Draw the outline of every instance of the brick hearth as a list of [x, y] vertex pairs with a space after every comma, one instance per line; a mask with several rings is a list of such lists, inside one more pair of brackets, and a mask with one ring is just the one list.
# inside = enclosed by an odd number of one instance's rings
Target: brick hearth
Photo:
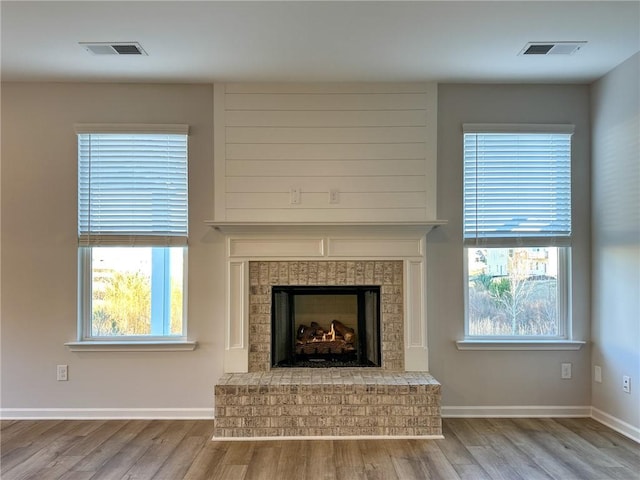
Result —
[[390, 436], [439, 438], [442, 434], [440, 411], [440, 384], [427, 372], [391, 372], [375, 368], [321, 368], [317, 369], [291, 368], [265, 372], [225, 374], [215, 387], [215, 438], [224, 439], [268, 438], [273, 437]]

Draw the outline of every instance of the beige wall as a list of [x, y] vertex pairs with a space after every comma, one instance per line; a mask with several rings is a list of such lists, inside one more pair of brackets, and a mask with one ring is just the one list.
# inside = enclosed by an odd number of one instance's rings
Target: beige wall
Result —
[[[573, 188], [573, 335], [575, 340], [589, 340], [589, 90], [587, 86], [519, 85], [442, 85], [438, 86], [438, 217], [448, 219], [448, 224], [429, 233], [427, 258], [428, 268], [428, 323], [431, 373], [443, 384], [443, 406], [490, 406], [513, 405], [580, 406], [590, 405], [589, 347], [576, 351], [458, 351], [454, 343], [464, 336], [462, 216], [462, 123], [567, 123], [576, 125], [572, 142]], [[573, 364], [573, 379], [561, 380], [561, 365], [565, 361]]]
[[[221, 243], [204, 221], [212, 217], [213, 199], [212, 130], [212, 86], [205, 85], [3, 84], [2, 89], [2, 305], [2, 408], [177, 408], [212, 409], [213, 384], [222, 371], [222, 307], [213, 294], [222, 288]], [[63, 344], [76, 338], [76, 318], [77, 262], [76, 231], [77, 151], [74, 124], [79, 122], [181, 123], [190, 124], [190, 224], [188, 316], [189, 336], [200, 343], [193, 352], [72, 353]], [[56, 382], [56, 364], [69, 364], [69, 382]]]
[[[602, 383], [592, 383], [593, 406], [608, 415], [628, 424], [636, 437], [640, 437], [640, 176], [640, 53], [631, 58], [593, 85], [592, 92], [593, 146], [593, 211], [592, 217], [593, 259], [592, 335], [593, 339], [593, 364], [602, 367]], [[622, 393], [622, 375], [631, 376], [631, 394]]]
[[[213, 217], [213, 88], [209, 85], [5, 84], [2, 88], [2, 398], [2, 408], [145, 408], [212, 409], [212, 387], [223, 369], [224, 253], [221, 238], [203, 222]], [[190, 141], [190, 178], [189, 335], [200, 344], [194, 352], [138, 353], [71, 353], [63, 344], [76, 336], [76, 142], [73, 125], [78, 122], [188, 123], [192, 126]], [[459, 352], [453, 343], [463, 335], [461, 201], [461, 123], [466, 122], [535, 122], [574, 123], [575, 222], [573, 328], [575, 339], [589, 340], [589, 89], [584, 86], [544, 86], [443, 85], [439, 87], [438, 168], [439, 216], [450, 223], [429, 233], [428, 266], [428, 312], [431, 371], [443, 384], [443, 403], [448, 406], [517, 405], [550, 405], [569, 406], [590, 404], [589, 347], [577, 352]], [[69, 364], [69, 382], [55, 382], [55, 364]], [[560, 362], [573, 362], [573, 380], [560, 380]]]

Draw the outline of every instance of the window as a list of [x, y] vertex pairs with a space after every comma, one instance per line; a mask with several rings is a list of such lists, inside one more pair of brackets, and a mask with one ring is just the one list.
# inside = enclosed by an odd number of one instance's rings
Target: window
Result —
[[188, 221], [187, 125], [81, 125], [77, 127], [78, 141], [79, 334], [79, 340], [173, 340], [186, 338], [186, 266]]
[[571, 220], [571, 142], [572, 126], [552, 125], [467, 125], [464, 130], [464, 245], [466, 276], [466, 338], [481, 339], [511, 338], [552, 339], [567, 338], [569, 313]]

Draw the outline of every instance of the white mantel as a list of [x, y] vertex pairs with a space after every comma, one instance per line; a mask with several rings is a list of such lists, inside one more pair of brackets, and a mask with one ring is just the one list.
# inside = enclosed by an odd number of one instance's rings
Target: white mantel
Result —
[[339, 224], [333, 223], [262, 223], [220, 222], [212, 221], [206, 222], [225, 236], [226, 275], [225, 288], [225, 344], [224, 373], [248, 373], [249, 341], [249, 261], [360, 260], [403, 260], [404, 310], [404, 363], [406, 371], [428, 371], [428, 352], [426, 306], [426, 251], [427, 233], [435, 226], [445, 224], [445, 221], [435, 220], [428, 222], [399, 222]]
[[430, 221], [374, 222], [268, 222], [225, 221], [207, 220], [206, 224], [226, 235], [269, 234], [286, 234], [325, 233], [333, 235], [346, 234], [350, 235], [381, 236], [381, 237], [403, 235], [422, 234], [426, 235], [430, 230], [440, 225], [446, 225], [446, 220], [435, 219]]

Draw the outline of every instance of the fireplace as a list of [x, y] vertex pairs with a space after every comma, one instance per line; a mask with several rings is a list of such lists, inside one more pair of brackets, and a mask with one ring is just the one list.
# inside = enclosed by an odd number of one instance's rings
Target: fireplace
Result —
[[426, 233], [433, 227], [433, 223], [401, 223], [390, 225], [366, 224], [344, 225], [312, 224], [303, 225], [283, 224], [277, 225], [220, 223], [210, 222], [224, 237], [226, 258], [225, 287], [225, 334], [224, 373], [263, 372], [273, 370], [272, 347], [272, 287], [289, 286], [308, 287], [376, 286], [380, 288], [379, 303], [379, 339], [380, 347], [379, 368], [386, 371], [428, 371], [428, 351], [426, 309]]
[[271, 335], [272, 343], [271, 353], [272, 361], [272, 368], [285, 367], [380, 367], [380, 286], [273, 286], [272, 291]]
[[[289, 366], [377, 366], [385, 370], [404, 371], [403, 338], [404, 322], [403, 261], [348, 261], [249, 261], [249, 372], [268, 371], [274, 368]], [[335, 355], [341, 352], [339, 345], [328, 340], [333, 319], [354, 330], [353, 348], [356, 358], [345, 349], [344, 355]], [[290, 304], [322, 304], [318, 296], [337, 304], [338, 298], [348, 312], [299, 312], [296, 323], [295, 313]], [[297, 343], [298, 330], [301, 325], [317, 330], [301, 335], [311, 343], [307, 345]], [[334, 352], [322, 350], [321, 346], [334, 347]], [[337, 333], [338, 340], [344, 340], [345, 335]], [[299, 347], [300, 355], [295, 355], [295, 347]], [[279, 324], [273, 324], [277, 316]], [[312, 328], [311, 322], [318, 324]]]
[[[224, 374], [215, 387], [215, 437], [226, 440], [265, 438], [324, 438], [352, 436], [430, 438], [441, 438], [440, 407], [440, 385], [428, 372], [426, 305], [426, 234], [431, 224], [361, 225], [248, 225], [216, 224], [216, 228], [225, 234], [226, 260], [226, 313]], [[321, 302], [332, 304], [345, 303], [341, 311], [320, 312], [311, 308], [296, 313], [295, 305]], [[306, 368], [335, 362], [344, 363], [361, 362], [356, 368]], [[299, 364], [303, 352], [309, 364]], [[327, 351], [318, 347], [323, 341]], [[378, 366], [361, 368], [372, 363]], [[373, 302], [367, 296], [378, 297]]]

